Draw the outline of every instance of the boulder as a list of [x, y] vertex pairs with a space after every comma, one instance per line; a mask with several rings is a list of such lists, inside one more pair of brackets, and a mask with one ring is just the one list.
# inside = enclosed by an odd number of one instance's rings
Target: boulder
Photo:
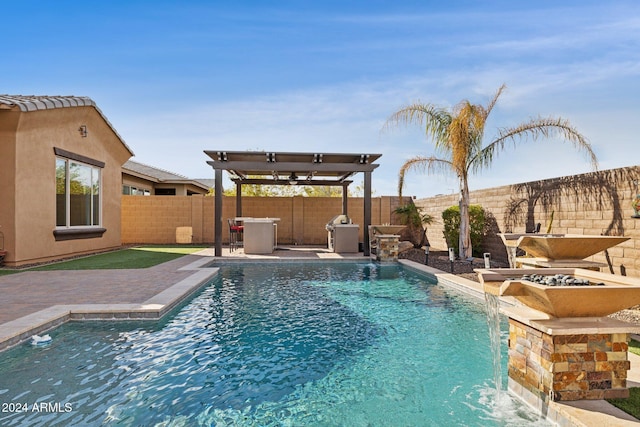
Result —
[[400, 241], [398, 245], [398, 253], [401, 253], [414, 248], [414, 246], [412, 242], [408, 241]]

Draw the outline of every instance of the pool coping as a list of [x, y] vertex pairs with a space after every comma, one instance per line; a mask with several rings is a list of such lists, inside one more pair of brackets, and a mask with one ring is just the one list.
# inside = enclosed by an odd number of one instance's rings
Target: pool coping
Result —
[[111, 321], [130, 320], [159, 320], [181, 303], [203, 287], [207, 282], [218, 274], [220, 268], [207, 266], [211, 263], [211, 257], [203, 257], [177, 269], [177, 271], [193, 271], [194, 273], [151, 297], [142, 303], [96, 304], [71, 304], [55, 305], [8, 322], [0, 324], [0, 352], [20, 344], [30, 339], [34, 335], [40, 334], [57, 327], [69, 321], [84, 321], [107, 320]]

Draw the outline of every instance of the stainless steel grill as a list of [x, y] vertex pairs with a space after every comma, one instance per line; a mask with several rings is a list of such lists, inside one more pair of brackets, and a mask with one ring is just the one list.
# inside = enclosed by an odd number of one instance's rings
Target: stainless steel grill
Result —
[[335, 227], [335, 225], [342, 224], [351, 224], [352, 222], [350, 218], [346, 215], [342, 214], [334, 216], [328, 223], [327, 223], [325, 227], [327, 231], [334, 231]]

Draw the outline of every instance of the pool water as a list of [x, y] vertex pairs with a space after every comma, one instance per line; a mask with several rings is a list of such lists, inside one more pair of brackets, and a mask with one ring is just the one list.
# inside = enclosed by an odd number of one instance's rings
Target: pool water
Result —
[[527, 407], [505, 393], [496, 397], [487, 323], [483, 302], [448, 290], [401, 266], [366, 263], [256, 263], [222, 267], [219, 276], [190, 302], [165, 321], [150, 324], [129, 322], [91, 323], [69, 323], [51, 332], [52, 343], [39, 348], [26, 344], [0, 354], [0, 402], [7, 411], [0, 412], [1, 426], [101, 425], [148, 426], [433, 426], [451, 425], [482, 426], [547, 425]]

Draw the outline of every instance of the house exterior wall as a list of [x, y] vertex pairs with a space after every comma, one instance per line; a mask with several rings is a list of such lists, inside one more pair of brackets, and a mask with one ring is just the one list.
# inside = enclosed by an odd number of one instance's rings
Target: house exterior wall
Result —
[[135, 187], [135, 188], [149, 191], [151, 195], [154, 195], [156, 189], [175, 189], [176, 196], [183, 196], [195, 194], [199, 194], [206, 195], [209, 191], [195, 185], [187, 183], [160, 183], [137, 176], [129, 174], [123, 171], [122, 176], [122, 185]]
[[[1, 193], [3, 205], [7, 199], [12, 207], [1, 215], [9, 216], [7, 223], [12, 230], [5, 234], [5, 245], [8, 252], [5, 262], [10, 266], [17, 266], [116, 247], [120, 246], [120, 203], [122, 179], [121, 166], [132, 155], [94, 107], [72, 107], [28, 112], [0, 112], [2, 127], [8, 122], [16, 124], [1, 140], [2, 150], [10, 151], [13, 145], [14, 179], [13, 188]], [[56, 188], [54, 147], [103, 162], [105, 166], [101, 171], [101, 224], [107, 231], [100, 237], [56, 241], [53, 233], [56, 226]], [[78, 130], [82, 124], [88, 128], [88, 136], [83, 138]], [[15, 139], [11, 140], [12, 133]]]
[[[471, 192], [471, 203], [481, 205], [488, 214], [488, 227], [482, 250], [491, 253], [492, 258], [507, 261], [506, 249], [496, 233], [508, 232], [521, 233], [533, 230], [536, 223], [541, 223], [541, 233], [545, 233], [553, 215], [552, 233], [588, 235], [616, 235], [630, 237], [628, 241], [593, 256], [589, 260], [604, 263], [610, 266], [606, 271], [640, 278], [640, 219], [632, 218], [634, 212], [631, 205], [637, 190], [634, 181], [640, 181], [640, 167], [629, 167], [591, 173], [530, 182], [479, 190]], [[443, 236], [442, 211], [458, 203], [458, 194], [453, 194], [416, 200], [416, 204], [434, 217], [435, 222], [428, 226], [427, 233], [431, 247], [441, 249], [448, 248]]]
[[122, 176], [122, 185], [127, 186], [134, 187], [140, 190], [145, 190], [149, 191], [149, 194], [153, 194], [154, 184], [151, 182], [145, 179], [123, 173]]
[[[168, 244], [175, 243], [179, 227], [193, 227], [192, 242], [209, 244], [214, 242], [214, 197], [193, 195], [172, 197], [156, 196], [143, 197], [122, 196], [122, 242], [126, 244], [147, 243]], [[337, 214], [341, 213], [342, 205], [342, 198], [326, 197], [242, 197], [242, 216], [281, 218], [278, 222], [278, 243], [289, 245], [327, 245], [326, 223]], [[399, 204], [398, 197], [372, 197], [372, 224], [390, 223], [392, 212]], [[223, 242], [228, 243], [228, 232], [227, 219], [236, 217], [235, 206], [235, 197], [223, 197]], [[348, 198], [348, 214], [355, 224], [363, 224], [363, 198]], [[359, 236], [362, 242], [364, 230], [361, 226]]]
[[0, 110], [0, 250], [4, 250], [8, 251], [10, 255], [13, 250], [15, 239], [15, 217], [14, 213], [15, 209], [16, 165], [16, 131], [20, 117], [19, 113], [11, 111], [4, 111]]

